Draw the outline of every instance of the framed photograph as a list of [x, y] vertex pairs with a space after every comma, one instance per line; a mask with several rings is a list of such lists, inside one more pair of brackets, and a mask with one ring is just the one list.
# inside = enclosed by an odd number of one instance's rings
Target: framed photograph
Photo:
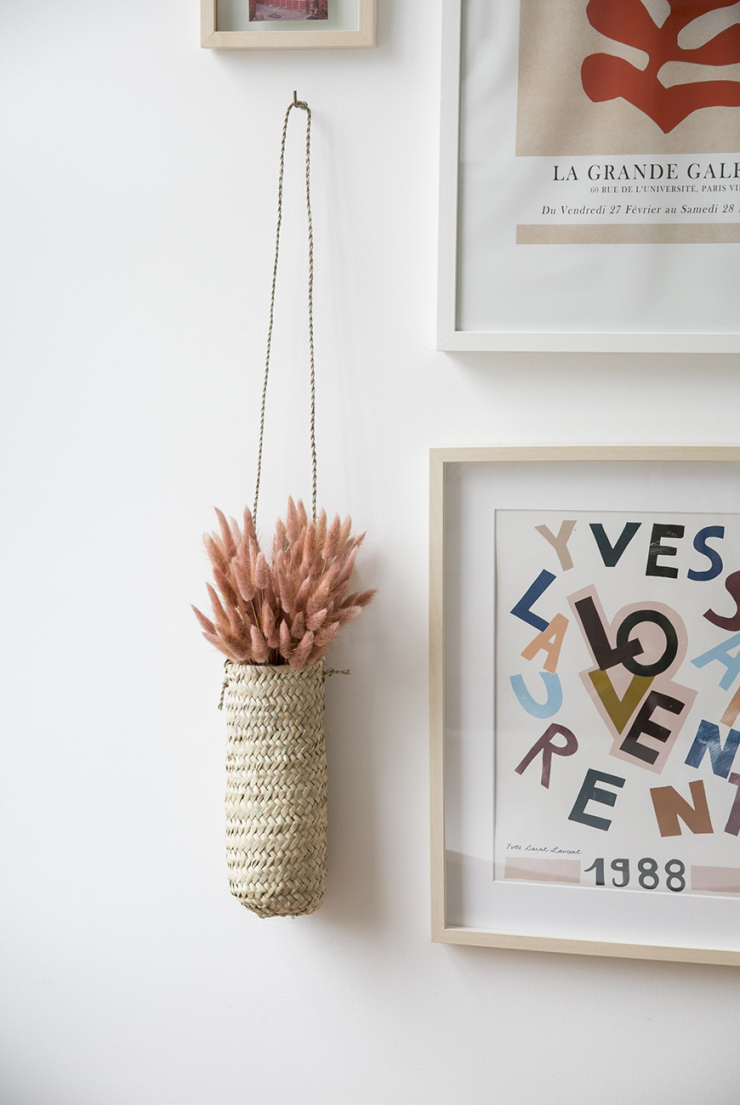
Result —
[[376, 0], [270, 0], [269, 4], [251, 0], [201, 0], [201, 43], [203, 47], [221, 49], [351, 48], [374, 47], [376, 31]]
[[431, 721], [433, 941], [559, 952], [740, 965], [740, 538], [740, 447], [541, 447], [439, 450], [431, 453]]
[[521, 350], [737, 352], [740, 343], [735, 291], [740, 277], [740, 10], [733, 0], [444, 0], [438, 346], [442, 350]]

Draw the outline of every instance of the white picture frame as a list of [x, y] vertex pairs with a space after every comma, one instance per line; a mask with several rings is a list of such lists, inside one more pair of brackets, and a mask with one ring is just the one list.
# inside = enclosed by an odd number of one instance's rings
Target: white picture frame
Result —
[[[690, 882], [697, 868], [682, 864], [685, 877], [677, 884], [638, 882], [635, 855], [633, 883], [625, 889], [597, 888], [597, 874], [582, 876], [578, 886], [493, 879], [498, 827], [495, 804], [513, 773], [494, 782], [500, 710], [495, 702], [497, 629], [502, 618], [509, 618], [511, 595], [497, 596], [494, 521], [497, 511], [636, 511], [638, 519], [653, 513], [737, 516], [738, 537], [726, 556], [726, 571], [734, 570], [731, 557], [740, 551], [740, 447], [626, 446], [432, 449], [430, 491], [430, 675], [432, 938], [435, 942], [618, 957], [740, 965], [740, 882], [732, 892], [700, 893], [704, 886]], [[717, 837], [701, 837], [701, 847], [736, 847], [737, 837], [721, 836], [722, 825], [715, 814]], [[618, 795], [628, 813], [641, 792], [624, 790]], [[675, 745], [680, 765], [693, 733], [687, 723], [684, 746]], [[701, 594], [715, 604], [720, 577]], [[683, 835], [668, 847], [679, 847], [690, 835], [682, 824]], [[599, 847], [609, 834], [593, 832]], [[520, 752], [530, 748], [529, 735], [524, 735]], [[622, 773], [629, 770], [618, 758], [612, 761]], [[680, 670], [703, 671], [687, 662]], [[669, 894], [667, 890], [690, 890], [688, 894]], [[740, 880], [740, 848], [738, 844], [737, 876]]]
[[[376, 45], [376, 18], [377, 0], [329, 0], [335, 11], [330, 8], [329, 22], [294, 21], [282, 23], [248, 22], [248, 0], [201, 0], [201, 47], [222, 50], [277, 49], [330, 49], [371, 48]], [[229, 7], [230, 18], [226, 18], [221, 10]]]
[[[567, 96], [579, 94], [605, 135], [620, 134], [635, 120], [635, 152], [604, 153], [610, 144], [597, 128], [592, 143], [599, 155], [520, 155], [520, 116], [526, 103], [520, 83], [534, 66], [519, 66], [519, 13], [525, 5], [542, 5], [528, 21], [536, 27], [544, 14], [556, 20], [562, 7], [545, 0], [443, 0], [440, 199], [437, 348], [444, 351], [697, 352], [730, 353], [740, 350], [740, 332], [733, 298], [740, 274], [740, 152], [708, 153], [724, 140], [740, 151], [740, 107], [725, 110], [721, 127], [734, 127], [734, 136], [720, 132], [713, 142], [704, 109], [666, 135], [640, 111], [619, 97], [607, 103], [591, 103], [580, 89], [567, 88]], [[701, 174], [701, 179], [681, 182], [692, 194], [656, 197], [654, 207], [638, 206], [638, 188], [677, 188], [679, 184], [620, 183], [625, 195], [597, 196], [612, 184], [586, 182], [586, 174], [664, 172], [681, 176]], [[536, 78], [526, 77], [533, 117], [542, 118], [551, 102], [560, 149], [567, 151], [582, 132], [565, 133], [569, 111], [560, 109], [556, 91], [537, 89]], [[581, 13], [590, 50], [611, 47], [586, 21], [586, 0], [564, 0]], [[555, 82], [563, 72], [577, 85], [578, 71], [556, 57], [542, 67]], [[547, 235], [608, 235], [613, 231], [614, 241], [547, 241]], [[703, 175], [736, 172], [738, 176], [726, 181], [704, 179]], [[566, 216], [559, 211], [599, 211], [604, 200], [603, 214]], [[669, 214], [673, 201], [696, 214]], [[715, 216], [706, 200], [722, 200]], [[625, 215], [627, 208], [660, 214]], [[577, 170], [578, 182], [561, 179]], [[543, 33], [542, 54], [551, 49]], [[526, 149], [539, 149], [533, 137]], [[716, 195], [707, 188], [725, 189]]]

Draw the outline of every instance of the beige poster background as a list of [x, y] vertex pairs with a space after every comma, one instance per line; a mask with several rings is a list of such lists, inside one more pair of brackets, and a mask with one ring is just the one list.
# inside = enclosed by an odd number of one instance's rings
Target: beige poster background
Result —
[[[692, 114], [667, 135], [645, 114], [623, 99], [593, 104], [582, 88], [580, 74], [583, 59], [594, 52], [620, 55], [642, 70], [646, 63], [646, 54], [601, 35], [590, 24], [586, 14], [587, 0], [520, 0], [520, 35], [516, 154], [520, 156], [654, 154], [728, 152], [740, 148], [740, 108], [705, 108]], [[740, 80], [740, 66], [710, 67], [672, 63], [661, 70], [660, 80], [666, 86], [698, 80], [719, 79]], [[740, 20], [740, 4], [712, 15], [716, 27]], [[665, 14], [666, 0], [642, 0], [658, 23]]]
[[[496, 626], [495, 695], [496, 722], [495, 877], [596, 886], [590, 866], [597, 857], [629, 859], [631, 892], [644, 893], [636, 874], [640, 857], [654, 857], [662, 872], [658, 891], [678, 897], [665, 878], [666, 864], [678, 860], [687, 878], [680, 892], [740, 893], [740, 837], [729, 822], [739, 792], [734, 780], [717, 770], [706, 748], [696, 765], [689, 759], [699, 733], [713, 725], [723, 746], [736, 722], [737, 675], [730, 678], [724, 662], [703, 655], [719, 646], [736, 651], [735, 631], [708, 620], [704, 611], [728, 610], [727, 578], [736, 568], [740, 543], [740, 516], [728, 514], [507, 509], [495, 511]], [[578, 617], [577, 601], [590, 594], [599, 602], [611, 641], [627, 612], [661, 611], [676, 629], [675, 663], [641, 692], [675, 695], [682, 705], [671, 714], [657, 706], [652, 719], [665, 726], [659, 737], [644, 730], [639, 739], [651, 747], [647, 758], [628, 749], [623, 740], [642, 706], [630, 704], [631, 721], [615, 719], [591, 677], [599, 668]], [[573, 815], [574, 801], [588, 768], [622, 780], [616, 800], [607, 807], [592, 803], [588, 812], [606, 813], [608, 825], [596, 826]], [[692, 783], [708, 801], [706, 822], [692, 829], [660, 822], [659, 805], [677, 794], [689, 800]], [[543, 779], [541, 754], [525, 759], [552, 724], [565, 727], [571, 745], [567, 754], [554, 757], [546, 783]], [[617, 561], [608, 565], [597, 546], [594, 529], [601, 525], [611, 544], [629, 525], [638, 527]], [[657, 532], [679, 526], [668, 565], [675, 576], [657, 574], [653, 560]], [[667, 638], [661, 629], [651, 637], [644, 622], [633, 631], [646, 649], [638, 662], [651, 664], [663, 655]], [[629, 669], [615, 663], [604, 677], [622, 706], [628, 702]], [[701, 578], [709, 561], [696, 537], [715, 527], [717, 553], [711, 580]], [[524, 612], [517, 604], [544, 570], [550, 576]], [[532, 614], [548, 625], [543, 633], [529, 619]], [[610, 894], [617, 885], [608, 876], [605, 885]], [[564, 542], [556, 552], [554, 534]], [[564, 748], [563, 731], [554, 742]]]

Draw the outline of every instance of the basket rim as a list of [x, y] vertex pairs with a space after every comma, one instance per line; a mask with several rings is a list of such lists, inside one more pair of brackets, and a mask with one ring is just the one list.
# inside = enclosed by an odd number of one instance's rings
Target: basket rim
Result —
[[257, 672], [267, 672], [284, 673], [296, 677], [300, 677], [324, 667], [326, 662], [324, 656], [310, 665], [297, 669], [291, 668], [289, 664], [264, 664], [245, 662], [239, 662], [226, 658], [224, 666], [227, 671], [234, 669], [240, 671], [253, 670]]

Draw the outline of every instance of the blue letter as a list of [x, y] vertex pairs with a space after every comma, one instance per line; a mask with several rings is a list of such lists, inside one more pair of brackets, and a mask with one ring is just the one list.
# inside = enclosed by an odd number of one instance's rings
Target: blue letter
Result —
[[722, 558], [717, 551], [707, 546], [706, 541], [708, 537], [724, 538], [725, 529], [723, 526], [708, 526], [697, 532], [694, 541], [694, 548], [709, 559], [712, 566], [703, 572], [697, 572], [691, 569], [688, 572], [688, 579], [699, 581], [708, 581], [714, 579], [721, 573], [723, 566]]
[[550, 623], [532, 612], [531, 607], [555, 579], [555, 575], [544, 569], [524, 595], [510, 612], [514, 615], [540, 631], [545, 631]]
[[691, 748], [685, 762], [690, 766], [698, 768], [708, 748], [710, 754], [712, 769], [714, 774], [727, 779], [729, 775], [740, 741], [740, 731], [730, 728], [724, 747], [721, 744], [718, 725], [702, 720]]
[[718, 686], [727, 691], [740, 672], [740, 655], [730, 656], [730, 649], [740, 646], [740, 632], [729, 639], [691, 661], [693, 665], [701, 668], [715, 659], [726, 666], [727, 670]]
[[530, 715], [540, 719], [550, 718], [560, 710], [563, 701], [561, 684], [558, 675], [542, 670], [539, 674], [544, 682], [547, 693], [546, 703], [541, 704], [532, 698], [521, 675], [511, 676], [510, 681], [519, 702]]

